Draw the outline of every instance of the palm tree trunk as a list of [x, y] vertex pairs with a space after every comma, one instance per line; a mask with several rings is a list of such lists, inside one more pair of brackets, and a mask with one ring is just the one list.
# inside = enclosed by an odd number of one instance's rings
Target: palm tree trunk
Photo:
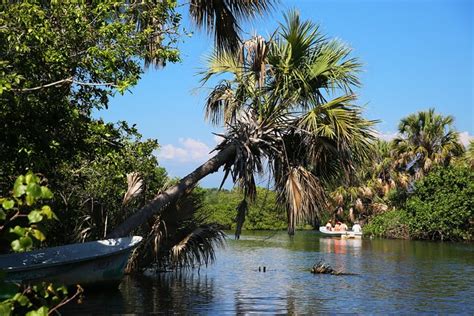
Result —
[[115, 238], [128, 235], [130, 232], [144, 223], [153, 216], [159, 213], [172, 203], [174, 203], [190, 189], [195, 186], [198, 182], [200, 180], [206, 176], [217, 171], [224, 164], [233, 160], [237, 149], [233, 146], [228, 146], [184, 178], [176, 185], [159, 194], [150, 202], [127, 219], [110, 233], [107, 237], [110, 238]]

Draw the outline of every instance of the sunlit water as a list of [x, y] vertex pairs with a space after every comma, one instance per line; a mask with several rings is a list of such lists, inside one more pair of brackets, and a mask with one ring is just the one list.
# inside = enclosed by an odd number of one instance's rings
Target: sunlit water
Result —
[[[150, 277], [126, 277], [122, 283], [119, 290], [86, 295], [84, 303], [80, 305], [68, 306], [65, 314], [157, 314], [161, 313], [192, 314], [309, 314], [332, 313], [363, 313], [375, 314], [398, 313], [461, 314], [474, 315], [474, 244], [386, 240], [344, 240], [332, 238], [324, 238], [315, 232], [298, 232], [292, 239], [284, 233], [259, 232], [245, 234], [238, 242], [229, 238], [225, 249], [219, 250], [216, 263], [209, 267], [184, 273], [165, 273]], [[326, 275], [314, 275], [309, 272], [312, 265], [321, 260], [339, 270], [356, 274], [344, 276]], [[268, 269], [265, 273], [257, 271], [259, 266]]]

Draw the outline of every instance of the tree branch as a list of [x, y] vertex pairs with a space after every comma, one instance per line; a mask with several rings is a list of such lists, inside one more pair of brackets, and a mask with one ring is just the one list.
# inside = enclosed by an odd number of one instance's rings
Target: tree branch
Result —
[[120, 86], [112, 82], [101, 83], [101, 82], [96, 83], [82, 82], [74, 80], [72, 79], [74, 78], [70, 77], [65, 79], [60, 80], [50, 83], [30, 88], [16, 89], [12, 89], [12, 91], [16, 92], [20, 92], [20, 93], [37, 91], [38, 90], [55, 86], [67, 83], [75, 84], [83, 86], [107, 86], [116, 88]]

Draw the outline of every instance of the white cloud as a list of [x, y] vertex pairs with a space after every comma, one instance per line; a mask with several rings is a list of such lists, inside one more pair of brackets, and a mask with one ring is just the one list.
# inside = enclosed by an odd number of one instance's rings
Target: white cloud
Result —
[[394, 138], [398, 136], [398, 133], [396, 132], [384, 132], [376, 131], [376, 137], [380, 138], [381, 139], [386, 141], [390, 141], [394, 139]]
[[474, 136], [468, 134], [470, 133], [466, 131], [459, 133], [459, 138], [462, 144], [467, 147], [469, 144], [470, 140], [473, 140], [474, 138]]
[[211, 157], [210, 153], [211, 149], [210, 147], [201, 141], [190, 138], [179, 138], [179, 145], [167, 144], [162, 146], [158, 154], [158, 158], [162, 160], [174, 160], [181, 163], [192, 162], [201, 162], [205, 161]]

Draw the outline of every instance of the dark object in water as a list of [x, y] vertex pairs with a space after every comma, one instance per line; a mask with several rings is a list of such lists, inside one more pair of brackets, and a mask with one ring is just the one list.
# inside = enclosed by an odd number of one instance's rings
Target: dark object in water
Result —
[[321, 261], [320, 261], [312, 267], [311, 272], [311, 273], [316, 274], [323, 274], [342, 275], [354, 275], [356, 274], [350, 273], [345, 273], [341, 271], [334, 270], [331, 266]]

